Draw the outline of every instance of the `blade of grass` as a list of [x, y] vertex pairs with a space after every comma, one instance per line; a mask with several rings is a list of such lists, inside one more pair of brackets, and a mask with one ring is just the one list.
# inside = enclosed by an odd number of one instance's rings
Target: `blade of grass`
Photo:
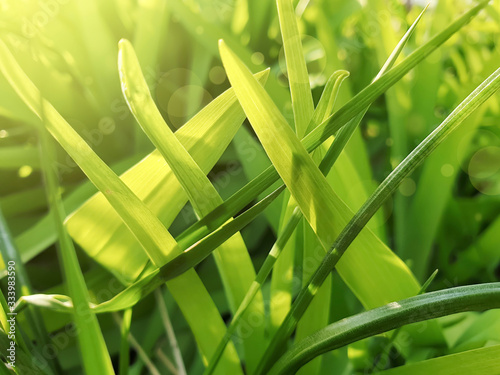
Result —
[[[67, 222], [69, 232], [91, 257], [103, 265], [127, 284], [136, 280], [148, 260], [140, 245], [122, 222], [116, 212], [107, 202], [102, 194], [97, 194], [82, 206]], [[175, 133], [178, 138], [205, 173], [209, 172], [233, 137], [245, 117], [231, 89], [229, 89], [214, 100]], [[178, 181], [158, 151], [155, 151], [120, 177], [161, 220], [165, 227], [169, 227], [186, 203], [187, 197]], [[263, 72], [257, 75], [259, 79], [264, 81], [269, 73]], [[89, 236], [89, 231], [96, 235]]]
[[[351, 120], [396, 82], [465, 25], [483, 8], [487, 5], [488, 1], [483, 1], [462, 15], [444, 30], [418, 49], [396, 66], [360, 92], [341, 108], [318, 126], [300, 141], [309, 153], [315, 149], [345, 124]], [[280, 178], [274, 167], [270, 166], [227, 200], [220, 206], [213, 211], [212, 221], [227, 211], [236, 210], [236, 212], [247, 205], [266, 189]]]
[[[311, 304], [301, 320], [298, 323], [295, 338], [297, 340], [307, 336], [328, 324], [330, 321], [330, 310], [332, 291], [332, 284], [327, 280], [322, 286], [318, 292], [318, 296]], [[314, 232], [304, 220], [299, 228], [302, 230], [303, 243], [302, 256], [302, 262], [298, 262], [298, 271], [296, 273], [300, 279], [300, 286], [308, 280], [315, 268], [319, 265], [320, 260], [315, 256], [315, 252], [322, 247]], [[344, 71], [340, 71], [333, 74], [331, 78], [325, 87], [317, 107], [309, 124], [308, 129], [313, 129], [331, 115], [342, 82], [349, 74]], [[314, 375], [319, 374], [323, 362], [323, 358], [319, 358], [305, 366], [300, 370], [300, 375]], [[313, 161], [316, 165], [320, 163], [329, 148], [326, 143], [316, 149], [312, 154]], [[336, 191], [338, 191], [339, 180], [331, 178], [336, 176], [331, 176], [328, 180], [331, 186], [336, 186]], [[329, 171], [322, 170], [323, 175], [327, 176]], [[286, 315], [282, 315], [279, 323], [281, 324]], [[350, 169], [350, 176], [354, 176], [353, 169]], [[291, 304], [288, 304], [286, 313], [288, 313]]]
[[[277, 0], [278, 17], [282, 36], [286, 65], [287, 76], [290, 89], [294, 119], [295, 131], [300, 140], [306, 133], [314, 112], [314, 107], [309, 79], [302, 44], [301, 36], [298, 29], [297, 18], [293, 4], [291, 0]], [[276, 329], [282, 321], [290, 307], [291, 301], [294, 276], [294, 264], [295, 258], [301, 259], [308, 256], [307, 252], [314, 238], [307, 229], [307, 225], [299, 225], [292, 240], [288, 242], [279, 261], [276, 263], [271, 282], [271, 320], [272, 330]], [[289, 198], [281, 226], [285, 226], [296, 205], [294, 198]], [[325, 305], [330, 304], [326, 300]], [[302, 270], [302, 265], [298, 268]]]
[[[399, 327], [393, 331], [389, 338], [389, 340], [383, 348], [381, 356], [375, 359], [371, 368], [372, 372], [376, 372], [377, 366], [379, 363], [384, 364], [388, 363], [390, 353], [396, 339], [401, 331], [402, 327]], [[418, 294], [419, 295], [424, 294], [436, 276], [438, 272], [437, 268], [423, 284]]]
[[[221, 56], [229, 78], [244, 110], [274, 165], [280, 174], [324, 248], [328, 249], [334, 241], [334, 236], [339, 233], [352, 215], [350, 209], [338, 198], [325, 178], [291, 130], [286, 126], [286, 122], [266, 92], [252, 77], [248, 70], [234, 54], [221, 41]], [[381, 242], [370, 230], [366, 229], [359, 236], [355, 251], [349, 253], [339, 268], [339, 273], [366, 307], [375, 307], [387, 302], [416, 294], [419, 287], [414, 277], [404, 263]], [[374, 293], [372, 285], [379, 285], [385, 293]], [[320, 259], [324, 256], [318, 250], [313, 256]], [[359, 276], [360, 268], [364, 268], [363, 277]], [[398, 289], [393, 287], [398, 284]]]
[[301, 341], [297, 343], [281, 357], [268, 374], [294, 374], [301, 366], [322, 353], [339, 348], [353, 342], [412, 323], [435, 318], [465, 311], [481, 311], [489, 309], [500, 308], [500, 283], [492, 283], [452, 288], [413, 297], [355, 315], [330, 325]]
[[[362, 110], [341, 129], [340, 129], [335, 138], [332, 145], [323, 159], [319, 168], [325, 168], [325, 170], [330, 170], [354, 132], [359, 125], [362, 119], [366, 113], [369, 107], [368, 106]], [[374, 82], [384, 75], [393, 66], [415, 29], [429, 5], [427, 5], [422, 11], [398, 43], [387, 59], [382, 67], [372, 82]]]
[[119, 371], [119, 375], [126, 375], [129, 373], [130, 355], [130, 350], [128, 337], [129, 337], [131, 323], [132, 317], [132, 308], [127, 308], [129, 309], [124, 310], [123, 317], [120, 327], [121, 340], [120, 341]]
[[303, 53], [301, 37], [299, 33], [295, 11], [291, 0], [277, 0], [277, 7], [285, 55], [287, 74], [290, 88], [294, 118], [295, 132], [300, 139], [306, 134], [307, 127], [314, 111], [314, 107], [306, 64]]
[[[124, 222], [133, 233], [154, 264], [161, 266], [167, 261], [168, 257], [180, 252], [178, 245], [157, 217], [153, 215], [147, 206], [134, 194], [94, 152], [90, 147], [63, 118], [50, 103], [42, 99], [40, 104], [40, 92], [21, 69], [4, 43], [0, 40], [0, 51], [4, 57], [0, 62], [0, 69], [19, 95], [36, 115], [41, 118], [43, 110], [45, 120], [44, 124], [53, 137], [57, 140], [117, 211]], [[222, 337], [225, 331], [225, 326], [212, 300], [202, 282], [194, 271], [190, 270], [180, 277], [169, 282], [168, 286], [183, 312], [196, 338], [205, 359], [210, 356], [214, 349], [211, 343], [214, 337]], [[236, 373], [240, 372], [234, 347], [229, 349], [225, 358], [225, 366]], [[205, 308], [202, 316], [197, 303], [202, 303]]]
[[226, 241], [231, 236], [249, 223], [272, 203], [284, 189], [284, 187], [280, 187], [268, 196], [231, 221], [229, 221], [218, 229], [208, 234], [171, 261], [161, 267], [160, 275], [166, 280], [174, 278], [198, 264], [204, 259], [222, 243]]
[[261, 288], [266, 279], [270, 273], [278, 257], [283, 250], [302, 217], [302, 215], [297, 206], [293, 212], [289, 220], [279, 235], [264, 263], [258, 273], [255, 280], [252, 284], [234, 316], [227, 330], [225, 335], [218, 345], [216, 351], [209, 364], [204, 374], [205, 375], [211, 375], [214, 371], [223, 352], [227, 344], [240, 323], [244, 313], [257, 293]]
[[[187, 194], [195, 212], [199, 217], [203, 217], [224, 202], [208, 178], [177, 138], [163, 119], [152, 98], [132, 46], [127, 40], [122, 39], [119, 44], [118, 62], [123, 94], [131, 111], [144, 131], [167, 162]], [[255, 270], [240, 233], [236, 234], [220, 245], [213, 253], [220, 273], [231, 309], [235, 311], [255, 277]], [[250, 335], [244, 341], [246, 357], [246, 364], [250, 371], [260, 355], [259, 350], [259, 344], [263, 338], [263, 326], [254, 327]], [[248, 313], [258, 316], [264, 316], [262, 296], [257, 296], [250, 307]]]
[[[51, 141], [46, 131], [41, 129], [40, 135], [42, 147], [41, 157], [49, 205], [55, 222], [59, 240], [59, 254], [65, 280], [68, 288], [69, 294], [74, 302], [75, 307], [73, 311], [76, 326], [78, 330], [78, 341], [85, 370], [87, 374], [101, 373], [106, 374], [114, 374], [112, 363], [97, 318], [89, 306], [89, 297], [84, 278], [78, 262], [75, 249], [72, 242], [63, 225], [65, 215], [59, 191], [58, 179], [54, 172], [52, 167], [54, 159]], [[41, 113], [42, 121], [45, 121], [45, 111], [44, 104], [42, 104]]]
[[[137, 17], [138, 19], [133, 40], [133, 44], [140, 62], [148, 73], [146, 77], [148, 85], [151, 87], [154, 83], [159, 62], [158, 59], [162, 44], [161, 42], [168, 29], [169, 12], [166, 2], [161, 0], [140, 0], [138, 6]], [[135, 127], [135, 147], [139, 150], [150, 148], [150, 144], [148, 139], [139, 127]]]
[[432, 374], [448, 375], [463, 374], [472, 375], [495, 374], [500, 366], [500, 344], [495, 346], [487, 347], [444, 356], [402, 366], [382, 372], [383, 375], [409, 375]]
[[[90, 304], [96, 313], [112, 312], [126, 309], [132, 307], [143, 298], [165, 282], [173, 279], [184, 273], [189, 271], [213, 250], [250, 222], [259, 214], [282, 192], [283, 188], [281, 188], [271, 194], [262, 201], [223, 226], [221, 228], [198, 241], [180, 255], [160, 268], [149, 273], [136, 282], [131, 285], [111, 299], [98, 305]], [[19, 301], [16, 307], [16, 311], [20, 311], [24, 308], [26, 303], [63, 312], [70, 312], [72, 307], [69, 297], [62, 295], [52, 295], [38, 294], [22, 297]], [[199, 248], [203, 250], [196, 250]]]
[[[316, 247], [311, 245], [311, 241], [315, 241], [314, 236], [307, 227], [306, 223], [298, 224], [298, 228], [286, 245], [276, 262], [272, 276], [271, 283], [271, 333], [277, 329], [290, 309], [294, 284], [304, 279], [304, 267], [301, 260], [308, 257], [308, 250]], [[323, 92], [317, 107], [309, 121], [308, 130], [312, 129], [327, 118], [331, 113], [342, 82], [348, 76], [348, 72], [344, 71], [339, 71], [332, 74]], [[289, 199], [282, 220], [281, 226], [286, 228], [286, 224], [297, 205], [294, 199]], [[320, 158], [320, 154], [314, 155], [313, 153], [313, 157]]]
[[274, 338], [259, 367], [261, 371], [270, 368], [273, 359], [281, 349], [280, 347], [291, 335], [298, 319], [302, 316], [318, 288], [329, 274], [337, 265], [340, 259], [350, 245], [358, 235], [369, 220], [402, 181], [409, 174], [452, 132], [459, 126], [461, 122], [490, 97], [500, 88], [500, 67], [470, 94], [446, 119], [403, 160], [379, 186], [370, 198], [349, 222], [338, 237], [319, 267], [306, 286], [298, 295], [287, 318]]

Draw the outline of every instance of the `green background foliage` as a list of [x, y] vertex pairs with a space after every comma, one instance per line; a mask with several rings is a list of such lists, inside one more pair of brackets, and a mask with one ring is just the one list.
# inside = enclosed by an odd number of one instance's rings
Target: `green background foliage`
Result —
[[[0, 236], [2, 291], [0, 318], [0, 357], [8, 365], [8, 313], [16, 311], [16, 368], [0, 364], [0, 373], [35, 374], [330, 374], [497, 374], [500, 368], [500, 187], [500, 69], [500, 2], [438, 0], [431, 2], [386, 0], [183, 0], [0, 0]], [[17, 305], [11, 310], [8, 302], [10, 262], [15, 262]]]

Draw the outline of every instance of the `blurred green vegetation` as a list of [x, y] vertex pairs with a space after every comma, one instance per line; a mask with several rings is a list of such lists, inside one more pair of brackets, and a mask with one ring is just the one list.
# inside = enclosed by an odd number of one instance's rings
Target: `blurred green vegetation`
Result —
[[[151, 142], [136, 121], [122, 93], [118, 65], [118, 41], [124, 38], [131, 41], [158, 112], [174, 133], [230, 86], [220, 59], [217, 42], [221, 38], [254, 73], [271, 67], [265, 87], [286, 121], [294, 128], [295, 120], [276, 2], [268, 0], [0, 0], [0, 37], [41, 94], [117, 175], [129, 170], [125, 183], [139, 196], [175, 238], [209, 211], [187, 203], [183, 188], [172, 173], [165, 179], [165, 163]], [[440, 272], [428, 290], [500, 280], [500, 99], [497, 93], [474, 113], [408, 178], [368, 225], [376, 236], [405, 262], [421, 285], [437, 268]], [[499, 67], [500, 0], [493, 0], [477, 16], [372, 104], [329, 175], [328, 182], [347, 208], [356, 212], [376, 187], [470, 92]], [[328, 79], [337, 69], [351, 72], [341, 87], [333, 111], [339, 108], [370, 83], [425, 4], [418, 1], [371, 0], [299, 0], [294, 4], [314, 105], [318, 102]], [[69, 295], [56, 251], [57, 227], [49, 214], [40, 153], [40, 121], [0, 73], [0, 207], [32, 286], [32, 293]], [[58, 145], [50, 168], [58, 174], [63, 203], [68, 217], [65, 227], [72, 236], [92, 303], [105, 302], [153, 269], [141, 247], [116, 214], [69, 155]], [[393, 347], [386, 336], [375, 336], [324, 355], [301, 370], [300, 374], [368, 373], [443, 355], [500, 344], [499, 310], [483, 313], [469, 312], [438, 319], [424, 335], [408, 330]], [[178, 138], [218, 191], [222, 202], [272, 164], [248, 122], [222, 125], [208, 114]], [[148, 295], [134, 306], [130, 331], [134, 336], [129, 374], [170, 373], [176, 368], [171, 341], [162, 328], [166, 318], [158, 304], [166, 304], [188, 374], [202, 373], [204, 364], [189, 322], [166, 287], [159, 296]], [[266, 314], [259, 356], [289, 309], [292, 300], [312, 272], [304, 262], [308, 249], [321, 246], [306, 221], [302, 221], [282, 253], [269, 282], [264, 284], [258, 298]], [[241, 277], [248, 285], [261, 265], [291, 213], [287, 191], [241, 231], [241, 250], [250, 254], [243, 269], [232, 269], [232, 277]], [[372, 307], [334, 271], [298, 328], [298, 339], [327, 324]], [[55, 349], [54, 372], [78, 374], [83, 371], [72, 323], [71, 314], [38, 308]], [[399, 58], [399, 62], [473, 6], [471, 1], [433, 0]], [[225, 321], [234, 313], [246, 290], [220, 276], [222, 260], [209, 257], [195, 268]], [[115, 367], [119, 362], [120, 329], [111, 313], [99, 314], [100, 325]], [[27, 340], [35, 334], [24, 313], [19, 313], [20, 328]], [[391, 291], [372, 286], [377, 303], [392, 301]], [[245, 345], [234, 345], [241, 358]]]

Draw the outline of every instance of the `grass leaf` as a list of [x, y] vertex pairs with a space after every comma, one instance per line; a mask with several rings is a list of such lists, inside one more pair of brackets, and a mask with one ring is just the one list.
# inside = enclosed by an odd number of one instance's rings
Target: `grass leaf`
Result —
[[302, 47], [302, 41], [299, 32], [294, 8], [291, 0], [277, 0], [278, 13], [283, 42], [283, 46], [285, 54], [287, 73], [291, 94], [294, 117], [295, 132], [300, 139], [306, 134], [306, 130], [314, 110], [314, 107], [306, 64]]
[[295, 373], [301, 366], [322, 353], [339, 348], [348, 344], [373, 335], [389, 331], [407, 324], [435, 318], [465, 311], [482, 311], [488, 309], [500, 308], [500, 283], [485, 284], [453, 288], [412, 297], [352, 316], [330, 325], [297, 343], [281, 357], [271, 370], [270, 374], [288, 374]]
[[[57, 178], [52, 168], [54, 158], [49, 134], [45, 130], [41, 130], [42, 146], [42, 160], [48, 200], [59, 237], [59, 252], [64, 276], [69, 292], [74, 304], [73, 314], [78, 333], [78, 339], [85, 370], [87, 374], [101, 373], [106, 374], [114, 374], [112, 363], [97, 318], [89, 306], [89, 296], [73, 243], [63, 225], [65, 214], [60, 196]], [[45, 111], [44, 104], [42, 104], [41, 117], [45, 122]]]
[[[182, 186], [199, 217], [203, 217], [216, 207], [224, 202], [208, 178], [164, 121], [151, 96], [132, 46], [127, 40], [121, 40], [119, 44], [119, 69], [123, 93], [132, 112], [145, 132], [167, 162]], [[230, 305], [234, 311], [243, 299], [247, 290], [255, 277], [255, 273], [252, 262], [240, 233], [236, 233], [217, 248], [213, 253], [223, 281]], [[256, 327], [245, 341], [246, 362], [249, 367], [258, 360], [259, 354], [258, 343], [262, 341], [263, 335], [263, 329]], [[262, 295], [252, 303], [249, 313], [264, 316]], [[217, 139], [213, 139], [214, 147], [221, 142]]]
[[[178, 245], [160, 221], [130, 189], [94, 152], [90, 147], [61, 116], [50, 103], [42, 99], [40, 104], [40, 94], [38, 90], [21, 69], [4, 43], [0, 41], [0, 50], [4, 58], [0, 63], [0, 69], [20, 96], [37, 116], [42, 117], [42, 104], [46, 128], [87, 175], [117, 212], [141, 244], [153, 263], [159, 267], [167, 261], [168, 257], [180, 252]], [[175, 280], [170, 281], [168, 286], [186, 317], [205, 357], [210, 357], [213, 350], [211, 343], [214, 337], [222, 337], [225, 330], [224, 324], [212, 300], [201, 281], [195, 272], [191, 270]], [[236, 373], [240, 372], [234, 347], [228, 350], [224, 365]], [[202, 315], [198, 308], [198, 303], [202, 303], [205, 307]]]

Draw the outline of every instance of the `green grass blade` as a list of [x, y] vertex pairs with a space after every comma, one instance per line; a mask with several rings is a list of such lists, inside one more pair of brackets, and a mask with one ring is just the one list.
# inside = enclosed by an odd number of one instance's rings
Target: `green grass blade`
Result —
[[[168, 257], [180, 252], [178, 245], [160, 221], [147, 207], [114, 173], [93, 151], [90, 147], [71, 127], [55, 109], [52, 105], [42, 99], [46, 127], [55, 139], [59, 142], [72, 158], [88, 176], [119, 214], [140, 243], [154, 264], [162, 265], [168, 261]], [[225, 326], [213, 302], [200, 279], [195, 272], [191, 270], [175, 280], [171, 281], [168, 285], [185, 316], [195, 336], [205, 359], [210, 356], [214, 349], [211, 343], [214, 337], [222, 337], [225, 331]], [[40, 94], [38, 90], [21, 69], [4, 43], [0, 41], [0, 50], [4, 58], [0, 63], [0, 69], [20, 96], [24, 100], [34, 113], [41, 117]], [[225, 358], [225, 364], [230, 371], [240, 372], [234, 347], [229, 349]], [[198, 303], [203, 303], [205, 307], [203, 318], [198, 308]]]
[[174, 278], [197, 265], [223, 243], [245, 226], [255, 219], [255, 217], [264, 211], [279, 195], [283, 191], [284, 187], [280, 187], [264, 199], [253, 206], [243, 213], [211, 233], [188, 248], [181, 254], [168, 263], [161, 267], [161, 271], [160, 275], [166, 280]]
[[[270, 327], [268, 329], [271, 335], [279, 326], [286, 315], [290, 308], [293, 296], [293, 285], [294, 277], [298, 274], [294, 270], [296, 259], [302, 257], [304, 247], [302, 239], [302, 226], [297, 223], [298, 229], [292, 232], [290, 238], [284, 246], [281, 252], [281, 256], [276, 260], [270, 282]], [[280, 218], [280, 229], [278, 232], [278, 237], [286, 227], [287, 223], [290, 219], [294, 210], [297, 205], [293, 198], [290, 195], [288, 190], [284, 196]]]
[[[170, 252], [176, 249], [177, 245], [171, 236], [162, 224], [140, 200], [114, 173], [95, 153], [92, 149], [50, 104], [43, 99], [43, 103], [46, 119], [46, 126], [49, 131], [101, 192], [121, 216], [124, 221], [140, 242], [153, 263], [158, 266], [164, 264]], [[0, 50], [4, 57], [0, 69], [20, 96], [35, 114], [41, 117], [41, 109], [37, 99], [39, 91], [21, 69], [4, 43], [0, 41]]]
[[[388, 341], [383, 349], [381, 357], [375, 360], [372, 366], [372, 370], [375, 369], [378, 363], [384, 364], [389, 360], [389, 356], [392, 347], [398, 336], [401, 331], [402, 326], [394, 330], [391, 334]], [[438, 272], [437, 268], [423, 284], [418, 294], [419, 295], [424, 294], [427, 290], [431, 283], [432, 283]]]
[[[132, 46], [127, 40], [121, 40], [119, 44], [119, 53], [118, 62], [123, 92], [129, 107], [140, 125], [167, 162], [186, 193], [197, 215], [203, 217], [224, 202], [208, 178], [164, 121], [151, 96]], [[255, 277], [253, 265], [240, 233], [236, 233], [213, 252], [221, 275], [229, 303], [234, 312], [241, 302]], [[263, 326], [255, 328], [245, 341], [246, 364], [251, 369], [253, 363], [258, 360], [259, 344], [263, 337]], [[255, 299], [248, 313], [264, 316], [262, 297]], [[214, 145], [218, 144], [220, 140], [214, 139]]]
[[[422, 46], [375, 82], [369, 85], [349, 101], [336, 112], [307, 135], [301, 142], [308, 152], [311, 152], [332, 135], [345, 124], [351, 120], [396, 82], [435, 50], [466, 24], [489, 2], [483, 1], [468, 11], [456, 20], [444, 30]], [[234, 207], [244, 207], [280, 178], [274, 167], [270, 166], [260, 174], [213, 211], [212, 220], [228, 210], [238, 210]]]
[[120, 342], [119, 371], [119, 375], [127, 375], [129, 372], [130, 355], [129, 338], [130, 329], [132, 317], [132, 308], [124, 310], [122, 321], [121, 320], [120, 333], [121, 337]]
[[[271, 160], [294, 197], [306, 218], [325, 248], [331, 246], [335, 232], [339, 232], [352, 214], [348, 207], [338, 198], [311, 158], [290, 129], [286, 127], [286, 122], [265, 91], [252, 77], [249, 71], [221, 41], [221, 54], [236, 93], [254, 128]], [[420, 288], [405, 265], [367, 229], [360, 238], [359, 248], [349, 254], [351, 258], [344, 263], [340, 271], [343, 277], [347, 277], [349, 283], [358, 296], [366, 306], [376, 306], [382, 302], [370, 286], [363, 284], [373, 277], [369, 285], [388, 282], [387, 289], [391, 289], [397, 294], [415, 294]], [[394, 267], [391, 277], [388, 273], [375, 275], [373, 271], [367, 272], [376, 267]], [[358, 276], [354, 277], [354, 269], [358, 270], [365, 261], [367, 266], [366, 279], [362, 280]], [[397, 282], [401, 288], [398, 292], [394, 288], [395, 279], [389, 280], [399, 274]], [[391, 259], [391, 266], [386, 263], [387, 259]]]
[[[366, 113], [369, 107], [368, 106], [346, 124], [337, 134], [332, 145], [323, 159], [319, 168], [323, 171], [329, 171], [350, 139], [355, 130], [359, 125], [362, 119]], [[376, 81], [381, 77], [393, 66], [415, 29], [428, 7], [426, 6], [398, 43], [372, 82]]]
[[279, 235], [269, 254], [257, 275], [255, 280], [248, 291], [243, 301], [240, 305], [231, 322], [223, 339], [218, 345], [216, 352], [211, 360], [209, 365], [206, 370], [204, 375], [211, 375], [215, 369], [223, 351], [241, 322], [244, 313], [257, 293], [261, 288], [263, 284], [269, 275], [280, 254], [286, 245], [303, 215], [297, 207], [293, 212], [289, 220]]
[[[328, 324], [330, 321], [330, 309], [332, 292], [331, 287], [331, 283], [327, 280], [318, 292], [318, 296], [312, 303], [302, 318], [298, 323], [295, 338], [297, 341], [305, 337]], [[320, 259], [316, 255], [315, 251], [321, 246], [314, 232], [304, 220], [297, 230], [301, 231], [302, 250], [302, 259], [298, 263], [299, 272], [295, 272], [295, 277], [300, 279], [300, 286], [307, 280], [308, 280], [315, 268], [319, 265]], [[341, 84], [348, 75], [346, 71], [339, 71], [334, 73], [326, 85], [308, 128], [310, 131], [330, 116], [336, 101]], [[301, 375], [312, 375], [319, 374], [322, 365], [323, 359], [321, 358], [310, 363], [299, 371]], [[313, 161], [316, 165], [320, 163], [324, 155], [328, 145], [325, 143], [316, 149], [312, 154]], [[337, 194], [344, 183], [338, 183], [338, 181], [346, 181], [340, 179], [336, 176], [332, 175], [327, 179], [331, 186], [335, 186]], [[286, 310], [280, 318], [279, 323], [276, 327], [277, 330], [285, 318], [292, 304], [288, 304]], [[349, 176], [353, 177], [357, 175], [351, 167]], [[325, 177], [329, 173], [322, 172]], [[345, 202], [351, 204], [351, 202]]]
[[[89, 255], [126, 283], [135, 281], [145, 266], [147, 259], [140, 245], [111, 206], [107, 202], [103, 195], [99, 193], [91, 198], [74, 214], [67, 221], [68, 230], [78, 244], [84, 248]], [[209, 172], [230, 142], [244, 118], [243, 112], [237, 101], [231, 88], [214, 100], [176, 132], [176, 136], [205, 173]], [[187, 197], [181, 186], [159, 152], [155, 151], [120, 177], [161, 220], [165, 227], [169, 227], [186, 203]], [[264, 82], [269, 72], [261, 72], [256, 76]], [[95, 236], [87, 236], [88, 232], [93, 232]], [[216, 228], [228, 219], [224, 219]], [[151, 170], [156, 171], [152, 175]]]
[[417, 296], [393, 303], [355, 315], [328, 326], [296, 344], [288, 351], [280, 359], [273, 367], [270, 374], [294, 374], [301, 366], [322, 353], [339, 348], [355, 341], [378, 334], [412, 323], [435, 318], [465, 311], [481, 311], [489, 309], [500, 308], [500, 283], [492, 283], [453, 288]]
[[[59, 191], [58, 179], [53, 170], [52, 166], [54, 161], [51, 141], [46, 131], [42, 129], [41, 133], [42, 145], [42, 162], [49, 204], [57, 229], [59, 240], [59, 251], [64, 277], [71, 297], [74, 303], [74, 308], [73, 312], [76, 326], [78, 330], [78, 340], [86, 374], [114, 374], [112, 363], [97, 318], [89, 306], [89, 296], [73, 243], [63, 225], [65, 215]], [[45, 109], [43, 103], [40, 116], [45, 120]]]
[[[138, 2], [137, 23], [133, 39], [133, 44], [141, 65], [147, 72], [146, 78], [148, 85], [152, 86], [155, 82], [159, 61], [159, 56], [162, 46], [162, 40], [168, 29], [169, 12], [166, 2], [161, 0], [142, 0]], [[135, 145], [137, 150], [148, 149], [150, 145], [149, 141], [140, 128], [135, 127]]]
[[302, 47], [302, 41], [299, 32], [294, 8], [291, 0], [277, 0], [277, 6], [285, 56], [287, 70], [287, 74], [290, 88], [294, 118], [295, 130], [298, 137], [301, 138], [306, 134], [306, 130], [314, 110], [314, 107], [306, 64]]
[[331, 115], [338, 96], [341, 85], [344, 80], [349, 77], [350, 73], [345, 70], [338, 70], [333, 73], [328, 80], [324, 88], [319, 101], [315, 109], [312, 117], [309, 123], [306, 134], [307, 134], [324, 121]]
[[494, 374], [500, 366], [500, 345], [496, 345], [444, 356], [420, 362], [409, 364], [381, 372], [384, 375], [413, 375], [428, 374], [451, 375], [462, 374], [473, 375]]
[[[123, 94], [131, 111], [139, 124], [167, 162], [184, 189], [196, 212], [202, 217], [222, 201], [217, 192], [204, 173], [176, 137], [162, 117], [152, 98], [134, 50], [129, 40], [122, 39], [119, 43], [118, 66]], [[212, 208], [214, 197], [218, 197], [219, 201]]]
[[454, 130], [459, 126], [461, 122], [490, 97], [500, 88], [500, 67], [470, 94], [440, 125], [409, 154], [379, 186], [369, 199], [350, 221], [339, 236], [306, 287], [300, 292], [286, 320], [271, 343], [271, 349], [263, 360], [261, 368], [266, 369], [270, 367], [274, 352], [280, 351], [280, 346], [292, 333], [297, 321], [303, 314], [319, 287], [339, 261], [347, 249], [356, 238], [364, 226], [386, 200], [395, 190], [403, 180], [410, 173]]

